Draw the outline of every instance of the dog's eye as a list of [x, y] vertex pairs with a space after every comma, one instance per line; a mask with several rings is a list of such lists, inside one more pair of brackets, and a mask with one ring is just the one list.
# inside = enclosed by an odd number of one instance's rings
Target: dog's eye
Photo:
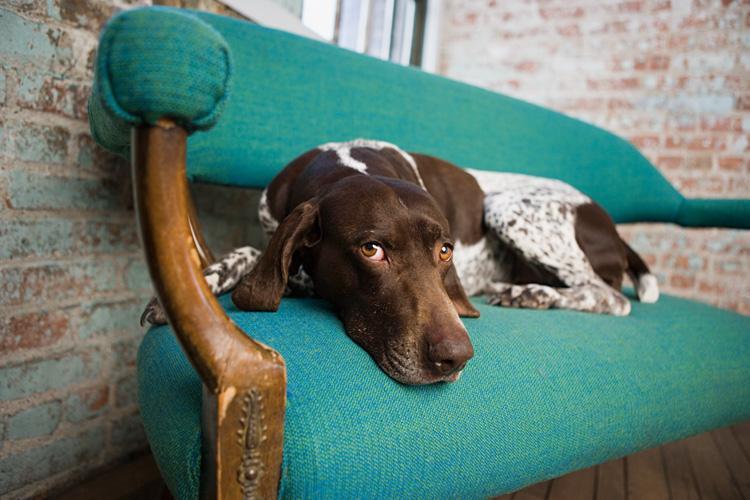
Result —
[[453, 252], [453, 248], [448, 244], [443, 244], [440, 250], [439, 256], [441, 260], [445, 262], [449, 261], [452, 257]]
[[364, 244], [360, 248], [360, 250], [363, 255], [370, 260], [375, 261], [381, 261], [385, 259], [385, 253], [381, 245], [375, 242], [369, 242]]

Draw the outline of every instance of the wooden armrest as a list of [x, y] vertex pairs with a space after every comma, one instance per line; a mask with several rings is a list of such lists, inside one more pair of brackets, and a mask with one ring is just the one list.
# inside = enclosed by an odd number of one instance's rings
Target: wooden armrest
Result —
[[275, 498], [280, 478], [286, 386], [286, 372], [283, 358], [275, 351], [249, 337], [230, 320], [208, 288], [202, 273], [202, 264], [211, 260], [210, 252], [199, 251], [195, 243], [203, 241], [191, 210], [186, 173], [186, 131], [169, 120], [161, 120], [154, 126], [143, 126], [132, 130], [132, 165], [135, 203], [140, 234], [152, 280], [165, 313], [181, 345], [204, 384], [202, 423], [204, 440], [201, 491], [202, 498], [238, 499], [243, 498]]

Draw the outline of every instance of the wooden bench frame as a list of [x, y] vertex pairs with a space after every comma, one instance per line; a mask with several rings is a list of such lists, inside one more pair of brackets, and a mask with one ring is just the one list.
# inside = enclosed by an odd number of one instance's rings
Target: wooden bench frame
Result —
[[243, 498], [276, 498], [280, 479], [286, 394], [286, 372], [284, 360], [276, 351], [252, 339], [230, 320], [206, 284], [201, 270], [214, 260], [204, 241], [189, 194], [186, 167], [187, 132], [170, 120], [159, 120], [156, 125], [134, 128], [132, 134], [132, 169], [135, 204], [140, 235], [151, 277], [165, 313], [183, 349], [203, 382], [202, 422], [203, 448], [201, 479], [201, 497], [228, 500]]

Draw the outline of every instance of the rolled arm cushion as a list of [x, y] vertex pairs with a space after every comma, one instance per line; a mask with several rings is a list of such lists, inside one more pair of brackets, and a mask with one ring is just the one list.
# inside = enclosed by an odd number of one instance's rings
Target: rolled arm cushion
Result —
[[232, 71], [232, 58], [228, 44], [214, 28], [188, 11], [154, 7], [126, 11], [113, 17], [103, 30], [97, 55], [95, 82], [89, 104], [89, 116], [93, 137], [107, 149], [125, 155], [129, 149], [129, 127], [144, 124], [153, 124], [160, 118], [169, 117], [190, 132], [208, 129], [216, 123], [228, 97]]
[[676, 222], [682, 226], [703, 227], [726, 227], [742, 229], [750, 229], [750, 200], [740, 199], [685, 199], [678, 213]]

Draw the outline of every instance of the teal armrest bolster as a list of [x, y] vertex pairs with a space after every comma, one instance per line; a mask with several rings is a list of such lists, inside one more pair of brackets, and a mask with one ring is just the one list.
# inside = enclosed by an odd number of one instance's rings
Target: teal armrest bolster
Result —
[[743, 229], [750, 229], [750, 200], [738, 199], [685, 199], [677, 215], [676, 222], [682, 226], [703, 227], [719, 227]]
[[152, 124], [161, 118], [171, 118], [190, 132], [208, 129], [216, 123], [228, 97], [232, 65], [230, 49], [223, 37], [211, 26], [189, 12], [167, 8], [154, 7], [130, 10], [117, 15], [110, 20], [101, 36], [97, 57], [94, 87], [89, 103], [89, 118], [93, 136], [103, 147], [120, 154], [127, 154], [129, 147], [129, 128], [141, 124]]

